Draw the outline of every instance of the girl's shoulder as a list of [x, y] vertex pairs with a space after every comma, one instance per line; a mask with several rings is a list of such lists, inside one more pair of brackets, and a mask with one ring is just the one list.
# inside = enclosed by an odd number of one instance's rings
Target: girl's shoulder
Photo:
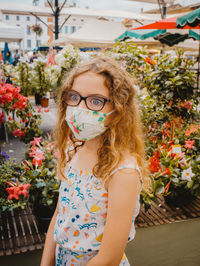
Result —
[[131, 155], [127, 154], [120, 162], [116, 168], [111, 172], [110, 177], [112, 178], [109, 178], [107, 183], [106, 186], [108, 191], [109, 184], [111, 180], [115, 175], [116, 173], [119, 177], [120, 174], [123, 178], [123, 181], [124, 179], [126, 174], [132, 176], [133, 172], [133, 170], [138, 172], [141, 188], [142, 188], [143, 183], [142, 179], [142, 175], [139, 167], [137, 161], [136, 157], [133, 155]]

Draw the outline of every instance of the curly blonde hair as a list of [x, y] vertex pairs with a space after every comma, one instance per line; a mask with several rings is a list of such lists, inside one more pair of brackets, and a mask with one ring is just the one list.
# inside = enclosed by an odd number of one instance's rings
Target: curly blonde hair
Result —
[[[112, 171], [118, 167], [123, 158], [123, 155], [129, 153], [135, 157], [142, 173], [143, 179], [143, 189], [147, 190], [149, 186], [148, 172], [145, 166], [145, 157], [143, 133], [138, 107], [136, 103], [135, 96], [136, 92], [134, 88], [134, 83], [130, 75], [118, 65], [116, 61], [107, 57], [97, 57], [75, 68], [69, 75], [63, 84], [59, 98], [58, 115], [58, 121], [57, 126], [55, 129], [55, 135], [60, 155], [58, 162], [57, 174], [57, 178], [61, 180], [65, 179], [64, 170], [65, 166], [69, 163], [79, 147], [85, 143], [75, 138], [71, 130], [65, 121], [67, 105], [65, 99], [66, 92], [72, 88], [75, 78], [82, 74], [89, 72], [102, 75], [105, 77], [105, 84], [109, 91], [111, 101], [114, 106], [115, 111], [113, 115], [108, 128], [102, 135], [100, 147], [97, 152], [98, 158], [98, 162], [93, 169], [93, 174], [104, 181], [108, 179]], [[73, 148], [69, 149], [69, 144]]]

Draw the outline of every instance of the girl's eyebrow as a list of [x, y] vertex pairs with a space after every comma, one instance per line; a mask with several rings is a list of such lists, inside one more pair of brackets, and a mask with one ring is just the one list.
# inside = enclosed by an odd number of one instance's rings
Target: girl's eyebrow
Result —
[[[89, 94], [85, 97], [90, 96], [95, 96], [102, 97], [107, 99], [109, 98], [105, 96], [97, 93], [95, 94]], [[81, 95], [78, 91], [74, 90], [71, 91], [74, 91]]]

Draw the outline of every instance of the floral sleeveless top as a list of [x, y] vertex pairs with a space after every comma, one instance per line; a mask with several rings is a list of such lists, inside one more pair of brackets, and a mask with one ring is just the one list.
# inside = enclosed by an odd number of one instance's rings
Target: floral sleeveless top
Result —
[[[75, 252], [81, 251], [86, 253], [92, 251], [99, 250], [106, 222], [108, 203], [108, 193], [103, 185], [100, 190], [96, 189], [101, 184], [101, 180], [95, 177], [93, 174], [83, 170], [74, 169], [72, 166], [68, 166], [65, 174], [67, 179], [61, 182], [59, 190], [59, 212], [56, 221], [54, 231], [54, 240], [60, 245], [66, 249], [69, 249]], [[135, 219], [139, 213], [140, 207], [140, 195], [138, 195], [135, 209], [134, 210], [132, 221], [132, 225], [128, 239], [128, 242], [132, 240], [135, 236], [135, 228], [134, 223]], [[140, 170], [138, 166], [130, 165], [123, 165], [113, 171], [111, 175], [115, 173], [118, 169], [131, 168], [136, 169], [139, 173], [142, 186], [142, 179]]]

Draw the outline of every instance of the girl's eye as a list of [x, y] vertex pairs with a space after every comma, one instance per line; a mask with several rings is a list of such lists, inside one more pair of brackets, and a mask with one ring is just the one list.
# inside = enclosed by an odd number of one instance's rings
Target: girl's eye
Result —
[[103, 103], [103, 101], [97, 98], [91, 98], [90, 102], [92, 102], [90, 103], [96, 106], [101, 106]]
[[78, 101], [79, 99], [79, 95], [78, 95], [74, 93], [75, 94], [72, 93], [68, 95], [68, 100], [73, 101]]

